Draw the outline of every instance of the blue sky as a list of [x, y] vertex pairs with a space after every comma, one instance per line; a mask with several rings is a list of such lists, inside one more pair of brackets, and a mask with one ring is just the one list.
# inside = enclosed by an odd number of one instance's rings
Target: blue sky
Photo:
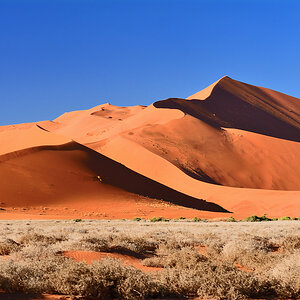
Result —
[[0, 0], [0, 90], [1, 112], [0, 125], [51, 119], [67, 111], [85, 109], [107, 102], [121, 106], [141, 104], [147, 105], [157, 100], [172, 97], [186, 97], [200, 90], [225, 75], [244, 82], [274, 89], [300, 98], [300, 1], [252, 0], [202, 0], [56, 0]]

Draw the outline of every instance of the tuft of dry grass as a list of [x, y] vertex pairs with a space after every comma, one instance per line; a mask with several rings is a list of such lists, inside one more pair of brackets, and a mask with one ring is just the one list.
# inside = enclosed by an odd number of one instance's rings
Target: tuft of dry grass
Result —
[[0, 242], [0, 255], [8, 255], [14, 252], [19, 250], [20, 248], [20, 244], [11, 239], [7, 239], [5, 240]]
[[66, 240], [67, 239], [63, 236], [49, 236], [41, 234], [35, 233], [27, 233], [20, 237], [19, 242], [20, 244], [24, 245], [37, 244], [41, 243], [42, 244], [49, 245]]

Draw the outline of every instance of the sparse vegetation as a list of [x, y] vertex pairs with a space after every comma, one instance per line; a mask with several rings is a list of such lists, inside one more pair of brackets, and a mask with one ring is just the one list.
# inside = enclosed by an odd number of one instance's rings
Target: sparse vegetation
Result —
[[[163, 222], [164, 218], [156, 218], [160, 221], [150, 222], [141, 219], [138, 225], [135, 221], [92, 221], [78, 222], [75, 227], [74, 221], [9, 221], [0, 221], [1, 238], [0, 245], [0, 255], [0, 289], [9, 292], [62, 294], [87, 298], [110, 299], [135, 299], [181, 297], [195, 297], [221, 299], [240, 299], [274, 297], [282, 298], [300, 298], [300, 222], [291, 220], [287, 222], [202, 222], [187, 220]], [[146, 272], [124, 264], [119, 259], [107, 258], [89, 264], [72, 260], [64, 255], [64, 251], [80, 251], [78, 250], [123, 254], [138, 260], [146, 267], [156, 267], [156, 271]]]

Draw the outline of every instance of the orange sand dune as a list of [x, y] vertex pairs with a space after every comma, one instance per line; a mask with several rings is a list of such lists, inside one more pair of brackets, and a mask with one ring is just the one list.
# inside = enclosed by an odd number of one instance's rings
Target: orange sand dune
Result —
[[[75, 140], [80, 143], [87, 145], [90, 143], [98, 142], [102, 140], [116, 136], [123, 132], [127, 132], [138, 127], [147, 126], [151, 124], [162, 124], [174, 119], [182, 118], [184, 115], [181, 111], [172, 109], [158, 109], [151, 105], [147, 107], [140, 106], [132, 107], [127, 111], [123, 111], [124, 107], [121, 108], [108, 104], [104, 104], [85, 111], [78, 111], [65, 114], [55, 120], [51, 123], [40, 125], [45, 129], [54, 133], [68, 137]], [[120, 108], [121, 112], [131, 112], [126, 116], [119, 120], [120, 114]]]
[[[226, 186], [266, 189], [289, 190], [300, 190], [300, 166], [299, 162], [300, 152], [300, 143], [271, 137], [246, 131], [233, 129], [219, 130], [187, 114], [184, 118], [172, 121], [166, 124], [149, 126], [132, 131], [131, 135], [126, 134], [122, 136], [135, 142], [172, 163], [191, 177], [205, 182], [218, 184]], [[104, 152], [109, 156], [109, 151]], [[101, 146], [105, 149], [105, 145]]]
[[[52, 121], [0, 127], [0, 176], [4, 179], [0, 185], [0, 193], [8, 206], [18, 208], [33, 205], [48, 205], [50, 210], [41, 212], [42, 217], [63, 217], [62, 208], [65, 203], [77, 213], [82, 212], [92, 218], [104, 215], [96, 215], [95, 211], [106, 210], [105, 217], [153, 216], [159, 213], [164, 216], [199, 215], [199, 208], [216, 212], [201, 212], [200, 216], [216, 217], [226, 215], [225, 210], [230, 211], [238, 218], [253, 214], [266, 214], [276, 217], [284, 215], [300, 216], [300, 100], [271, 90], [246, 84], [225, 76], [207, 88], [185, 99], [174, 98], [158, 101], [149, 106], [121, 107], [105, 104], [86, 110], [67, 113]], [[36, 215], [30, 208], [27, 212], [15, 211], [15, 215]], [[180, 206], [164, 206], [155, 197]], [[0, 218], [6, 214], [12, 216], [14, 211], [0, 212]], [[68, 209], [65, 217], [73, 216]]]
[[115, 127], [122, 126], [123, 121], [146, 108], [142, 106], [124, 107], [119, 107], [106, 103], [107, 104], [100, 105], [88, 110], [70, 112], [66, 113], [54, 120], [52, 124], [45, 124], [40, 126], [52, 132], [66, 136], [81, 142], [87, 142], [99, 139], [98, 136]]
[[91, 200], [95, 201], [94, 205], [101, 208], [102, 202], [107, 202], [111, 205], [116, 204], [115, 211], [119, 209], [118, 202], [129, 202], [139, 201], [140, 195], [169, 202], [191, 208], [209, 211], [227, 212], [218, 205], [185, 195], [159, 183], [145, 177], [106, 157], [75, 142], [71, 142], [63, 145], [33, 147], [0, 156], [0, 176], [2, 180], [0, 187], [0, 194], [6, 206], [34, 206], [72, 202]]

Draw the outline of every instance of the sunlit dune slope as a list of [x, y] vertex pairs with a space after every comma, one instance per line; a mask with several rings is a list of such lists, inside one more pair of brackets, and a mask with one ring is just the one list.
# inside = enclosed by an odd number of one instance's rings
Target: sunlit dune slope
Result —
[[[33, 147], [43, 145], [53, 145], [66, 143], [71, 140], [63, 136], [54, 134], [50, 134], [40, 128], [36, 124], [32, 123], [28, 123], [26, 124], [22, 124], [10, 126], [0, 126], [0, 155], [30, 147]], [[51, 124], [50, 120], [49, 122], [40, 122], [41, 125], [48, 126], [45, 124]]]
[[[158, 109], [151, 105], [147, 107], [142, 106], [126, 107], [119, 107], [108, 104], [104, 104], [88, 110], [71, 112], [64, 114], [56, 119], [50, 124], [42, 124], [41, 126], [45, 129], [50, 131], [73, 139], [80, 143], [85, 144], [97, 142], [105, 139], [114, 137], [123, 132], [129, 131], [138, 127], [147, 126], [151, 124], [162, 124], [174, 119], [182, 118], [184, 115], [181, 111], [173, 109]], [[124, 115], [120, 118], [120, 114]]]
[[[235, 187], [241, 187], [284, 190], [300, 190], [300, 166], [299, 162], [300, 152], [300, 143], [271, 137], [241, 130], [231, 129], [219, 130], [196, 118], [187, 115], [183, 118], [161, 125], [153, 125], [131, 131], [131, 134], [123, 134], [122, 136], [135, 142], [172, 163], [191, 177], [206, 182]], [[106, 155], [110, 154], [106, 151]]]

